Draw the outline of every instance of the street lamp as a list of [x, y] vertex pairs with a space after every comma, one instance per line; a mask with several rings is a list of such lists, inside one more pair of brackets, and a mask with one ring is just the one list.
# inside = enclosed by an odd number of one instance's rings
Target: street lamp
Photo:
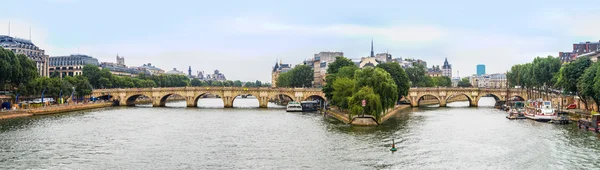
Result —
[[73, 87], [72, 87], [71, 100], [72, 98], [73, 102], [75, 102], [74, 95], [75, 89], [77, 88]]
[[43, 106], [45, 106], [44, 103], [44, 93], [46, 89], [45, 88], [42, 92], [41, 97], [41, 102]]

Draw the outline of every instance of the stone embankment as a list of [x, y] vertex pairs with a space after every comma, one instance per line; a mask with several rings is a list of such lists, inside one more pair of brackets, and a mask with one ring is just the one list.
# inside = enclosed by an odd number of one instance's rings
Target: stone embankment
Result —
[[361, 117], [355, 116], [351, 118], [350, 117], [347, 113], [339, 111], [337, 108], [332, 108], [331, 110], [327, 110], [326, 113], [329, 116], [331, 116], [345, 123], [360, 126], [375, 126], [380, 124], [384, 122], [390, 118], [400, 113], [404, 113], [402, 112], [406, 109], [408, 109], [412, 107], [409, 105], [396, 105], [394, 108], [385, 113], [381, 119], [380, 123], [375, 119], [376, 118], [371, 116]]
[[22, 109], [10, 111], [6, 111], [0, 112], [0, 119], [5, 119], [30, 116], [39, 115], [53, 114], [66, 112], [75, 111], [98, 108], [109, 107], [113, 105], [113, 103], [109, 102], [104, 102], [100, 103], [81, 104], [67, 105], [59, 105], [43, 107], [31, 109]]

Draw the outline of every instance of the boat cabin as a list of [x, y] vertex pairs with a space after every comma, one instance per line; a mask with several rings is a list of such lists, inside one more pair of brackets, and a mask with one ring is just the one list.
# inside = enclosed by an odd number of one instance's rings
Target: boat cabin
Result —
[[600, 130], [600, 114], [594, 114], [590, 115], [585, 117], [586, 118], [581, 118], [578, 122], [580, 128], [584, 128], [588, 130], [593, 131], [599, 132]]
[[303, 112], [307, 112], [318, 111], [318, 110], [320, 106], [319, 102], [315, 101], [303, 101], [301, 102], [302, 110]]

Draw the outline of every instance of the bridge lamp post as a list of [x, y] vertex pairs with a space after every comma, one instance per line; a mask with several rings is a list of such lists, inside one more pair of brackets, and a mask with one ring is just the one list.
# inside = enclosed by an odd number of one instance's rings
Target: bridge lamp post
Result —
[[73, 87], [72, 88], [71, 98], [74, 103], [75, 102], [74, 95], [75, 89], [77, 88]]
[[41, 94], [41, 102], [44, 107], [45, 107], [44, 102], [44, 92], [47, 90], [45, 89], [44, 89]]

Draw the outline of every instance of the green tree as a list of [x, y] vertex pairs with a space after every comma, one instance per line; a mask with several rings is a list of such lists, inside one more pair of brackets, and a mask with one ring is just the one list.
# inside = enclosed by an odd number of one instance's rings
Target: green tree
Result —
[[240, 80], [237, 80], [233, 82], [233, 86], [236, 87], [242, 87], [243, 84], [242, 83]]
[[[314, 72], [311, 67], [310, 67], [306, 65], [297, 65], [290, 71], [291, 75], [291, 86], [294, 87], [312, 87], [312, 83], [314, 79]], [[257, 81], [257, 86], [261, 86], [259, 85]]]
[[395, 83], [389, 73], [384, 70], [380, 68], [374, 68], [369, 67], [357, 70], [354, 76], [357, 83], [356, 87], [356, 91], [361, 88], [367, 86], [372, 88], [375, 93], [380, 97], [380, 101], [383, 109], [393, 108], [398, 100], [398, 92], [397, 87]]
[[451, 87], [452, 85], [451, 79], [449, 77], [445, 76], [440, 76], [442, 77], [432, 77], [433, 82], [434, 86], [445, 87]]
[[358, 67], [349, 59], [341, 56], [337, 56], [335, 62], [329, 63], [328, 69], [326, 70], [327, 76], [325, 77], [325, 81], [326, 83], [322, 88], [323, 93], [325, 93], [326, 98], [331, 99], [333, 95], [332, 93], [333, 91], [332, 83], [334, 82], [337, 77], [336, 75], [341, 68], [348, 66], [354, 66], [354, 68], [358, 69]]
[[[101, 88], [100, 81], [101, 76], [100, 75], [100, 70], [97, 66], [90, 64], [86, 65], [82, 68], [82, 75], [86, 77], [89, 81], [92, 86], [96, 88]], [[102, 81], [104, 81], [103, 79]], [[108, 79], [107, 81], [109, 81]]]
[[232, 87], [233, 85], [233, 81], [229, 80], [225, 80], [227, 81], [223, 81], [223, 86], [228, 87]]
[[332, 83], [334, 89], [333, 93], [332, 102], [342, 110], [350, 108], [349, 107], [349, 100], [350, 98], [353, 94], [355, 87], [356, 83], [353, 79], [345, 77], [341, 77], [343, 78], [339, 78], [334, 82]]
[[258, 80], [255, 81], [255, 86], [258, 87], [262, 86], [262, 82]]
[[[291, 81], [292, 77], [292, 75], [291, 71], [287, 71], [289, 72], [280, 73], [277, 79], [276, 85], [278, 86], [276, 87], [292, 87]], [[248, 87], [252, 87], [254, 86], [255, 83], [251, 83], [253, 86], [249, 86], [248, 83], [250, 83], [249, 81], [246, 86]]]
[[588, 108], [587, 99], [590, 98], [596, 101], [600, 101], [600, 100], [598, 100], [599, 95], [596, 93], [596, 89], [594, 88], [596, 75], [598, 71], [599, 68], [598, 63], [594, 63], [584, 71], [584, 74], [580, 77], [578, 81], [577, 86], [579, 93], [579, 95], [586, 105], [586, 111]]
[[201, 81], [198, 79], [192, 79], [190, 83], [192, 87], [193, 86], [197, 87], [202, 85]]
[[351, 66], [355, 65], [350, 59], [340, 56], [338, 56], [334, 62], [330, 63], [326, 72], [328, 74], [334, 74], [338, 72], [340, 68], [347, 66]]
[[472, 86], [468, 78], [462, 78], [461, 81], [458, 82], [457, 86], [460, 87], [472, 87]]
[[586, 57], [582, 57], [570, 63], [566, 64], [560, 69], [558, 74], [556, 76], [557, 82], [555, 83], [555, 87], [560, 88], [561, 88], [566, 92], [577, 92], [577, 81], [581, 75], [583, 75], [585, 71], [592, 63], [590, 59]]
[[211, 85], [212, 86], [223, 86], [222, 82], [220, 81], [213, 81]]
[[428, 80], [425, 70], [426, 70], [424, 66], [421, 64], [416, 64], [412, 67], [410, 67], [406, 69], [406, 73], [408, 76], [408, 78], [411, 82], [411, 86], [414, 87], [433, 87], [433, 81], [430, 79]]
[[532, 70], [533, 81], [532, 85], [538, 89], [543, 89], [547, 95], [549, 91], [549, 87], [554, 85], [556, 80], [555, 76], [559, 71], [561, 66], [561, 62], [559, 58], [555, 58], [551, 56], [545, 57], [547, 58], [536, 57], [532, 63], [532, 67], [531, 72]]
[[26, 56], [22, 54], [15, 55], [12, 51], [4, 49], [0, 47], [0, 89], [11, 90], [16, 87], [24, 86], [24, 84], [38, 77], [37, 67], [34, 61], [30, 59]]
[[[371, 87], [365, 86], [366, 87], [362, 87], [355, 93], [353, 95], [349, 100], [350, 112], [350, 117], [354, 116], [352, 115], [357, 115], [366, 114], [375, 116], [378, 121], [380, 120], [380, 115], [383, 111], [383, 107], [382, 106], [381, 97], [377, 94], [374, 91]], [[366, 100], [366, 106], [362, 107], [362, 100]]]
[[389, 63], [385, 63], [377, 65], [378, 68], [382, 68], [383, 69], [390, 74], [396, 85], [398, 90], [398, 98], [402, 98], [404, 96], [408, 95], [408, 91], [410, 87], [410, 81], [406, 72], [402, 69], [398, 63], [388, 62]]
[[[255, 82], [246, 82], [244, 85], [244, 87], [256, 87], [255, 84]], [[282, 87], [289, 87], [287, 86], [279, 86]], [[278, 83], [279, 85], [279, 82]]]

